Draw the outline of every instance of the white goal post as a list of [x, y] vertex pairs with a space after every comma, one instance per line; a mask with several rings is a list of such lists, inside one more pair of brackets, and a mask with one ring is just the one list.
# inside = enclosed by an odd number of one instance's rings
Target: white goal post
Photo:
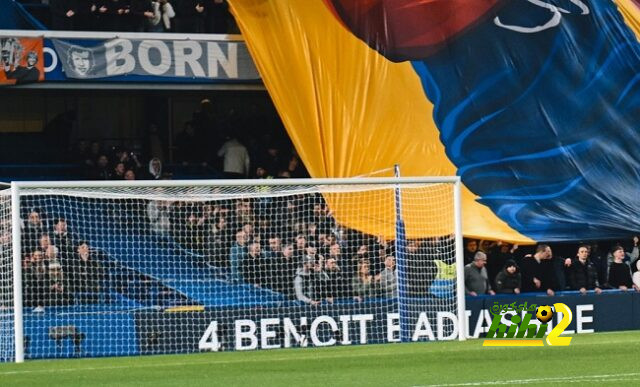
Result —
[[459, 177], [406, 177], [394, 178], [273, 179], [245, 180], [15, 182], [0, 194], [0, 362], [42, 358], [90, 357], [319, 346], [466, 339], [466, 323]]

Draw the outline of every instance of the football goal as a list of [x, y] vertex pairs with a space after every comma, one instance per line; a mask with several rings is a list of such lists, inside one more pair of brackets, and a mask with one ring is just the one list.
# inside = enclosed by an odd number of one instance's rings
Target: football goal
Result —
[[15, 182], [0, 194], [0, 361], [22, 361], [26, 359], [110, 356], [263, 349], [464, 339], [466, 333], [460, 213], [460, 182], [458, 177], [291, 179], [187, 181]]

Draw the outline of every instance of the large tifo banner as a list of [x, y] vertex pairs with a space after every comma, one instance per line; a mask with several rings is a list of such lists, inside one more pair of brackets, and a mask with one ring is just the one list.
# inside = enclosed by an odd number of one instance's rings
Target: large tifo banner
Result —
[[[640, 3], [635, 0], [440, 0], [348, 0], [298, 1], [229, 0], [248, 47], [299, 154], [313, 177], [360, 176], [399, 164], [402, 176], [460, 176], [464, 185], [462, 196], [463, 232], [466, 236], [518, 242], [621, 238], [640, 230], [640, 193], [640, 134]], [[341, 211], [337, 202], [332, 212], [345, 214], [338, 221], [353, 226], [364, 223], [359, 210]], [[418, 220], [407, 223], [407, 234], [431, 237], [429, 227]]]
[[167, 77], [177, 79], [181, 78], [231, 80], [255, 80], [260, 78], [243, 42], [225, 41], [167, 40], [120, 39], [93, 42], [72, 42], [56, 39], [52, 39], [54, 49], [67, 79], [97, 80], [120, 76], [135, 75], [146, 77]]
[[[157, 310], [124, 311], [102, 310], [68, 313], [52, 310], [46, 313], [25, 312], [25, 352], [29, 358], [88, 356], [109, 356], [270, 349], [298, 347], [317, 347], [400, 342], [400, 323], [397, 303], [390, 301], [356, 304], [286, 307], [204, 309], [199, 311]], [[598, 332], [640, 329], [640, 294], [613, 292], [599, 295], [583, 295], [467, 298], [466, 326], [468, 338], [483, 338], [488, 331], [493, 319], [491, 312], [496, 303], [505, 304], [551, 305], [564, 302], [571, 310], [573, 317], [564, 334], [580, 334]], [[456, 340], [458, 327], [455, 316], [447, 312], [427, 312], [423, 310], [412, 310], [410, 318], [410, 341]], [[549, 322], [548, 332], [562, 319], [560, 315]]]
[[4, 37], [0, 36], [0, 86], [38, 82], [44, 80], [43, 38]]

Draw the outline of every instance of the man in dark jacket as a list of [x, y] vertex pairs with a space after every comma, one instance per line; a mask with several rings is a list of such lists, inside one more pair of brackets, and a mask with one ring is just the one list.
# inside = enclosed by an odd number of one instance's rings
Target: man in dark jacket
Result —
[[325, 270], [326, 276], [325, 287], [323, 290], [323, 297], [325, 297], [328, 302], [333, 303], [337, 299], [347, 297], [351, 295], [350, 286], [347, 276], [342, 271], [338, 265], [336, 259], [330, 256], [326, 261], [326, 266]]
[[196, 33], [200, 33], [204, 32], [204, 18], [206, 14], [205, 4], [205, 0], [180, 0], [177, 5], [178, 27], [178, 32], [189, 33], [187, 32]]
[[103, 267], [96, 257], [96, 251], [91, 251], [89, 245], [86, 241], [82, 241], [77, 244], [76, 256], [72, 263], [69, 271], [71, 274], [71, 281], [74, 292], [77, 299], [80, 303], [99, 303], [100, 295], [105, 277], [105, 272]]
[[273, 289], [283, 294], [290, 299], [295, 299], [295, 294], [293, 284], [295, 275], [298, 268], [298, 263], [294, 256], [294, 249], [292, 243], [285, 243], [280, 254], [272, 263], [274, 268], [272, 277], [273, 281]]
[[524, 257], [521, 264], [522, 282], [522, 292], [535, 292], [546, 291], [547, 295], [552, 296], [555, 294], [554, 289], [554, 275], [552, 261], [552, 251], [549, 245], [543, 244], [539, 244], [534, 255], [528, 255]]
[[267, 285], [267, 281], [266, 262], [262, 255], [260, 243], [253, 241], [248, 246], [248, 252], [242, 261], [241, 268], [242, 275], [245, 282], [261, 287]]
[[503, 268], [497, 275], [495, 281], [495, 289], [496, 293], [511, 294], [519, 294], [521, 286], [521, 274], [517, 265], [514, 260], [508, 259]]
[[130, 0], [130, 21], [131, 25], [130, 30], [136, 32], [144, 32], [148, 21], [154, 17], [153, 7], [150, 0]]
[[598, 282], [598, 276], [596, 268], [588, 259], [589, 251], [589, 247], [586, 245], [581, 245], [578, 249], [577, 256], [573, 260], [569, 270], [569, 283], [572, 290], [579, 290], [581, 294], [586, 294], [588, 290], [594, 290], [598, 294], [602, 293]]

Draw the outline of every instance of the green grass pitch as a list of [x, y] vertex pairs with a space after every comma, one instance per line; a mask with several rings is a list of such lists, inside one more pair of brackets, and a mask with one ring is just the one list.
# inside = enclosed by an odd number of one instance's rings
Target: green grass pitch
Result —
[[0, 386], [214, 386], [286, 386], [290, 387], [310, 385], [337, 386], [400, 386], [453, 385], [468, 386], [502, 384], [555, 385], [640, 385], [640, 331], [576, 335], [569, 347], [520, 347], [482, 348], [482, 341], [398, 344], [240, 352], [110, 358], [28, 361], [23, 364], [0, 364]]

